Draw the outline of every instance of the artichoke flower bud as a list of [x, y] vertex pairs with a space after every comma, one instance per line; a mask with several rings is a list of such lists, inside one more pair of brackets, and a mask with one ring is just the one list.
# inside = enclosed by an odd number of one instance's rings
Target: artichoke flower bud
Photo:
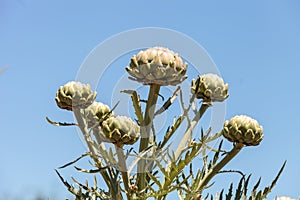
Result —
[[133, 144], [139, 139], [140, 133], [140, 127], [134, 123], [131, 119], [125, 116], [113, 116], [103, 121], [102, 125], [102, 129], [105, 136], [114, 144], [120, 147], [121, 147], [126, 144]]
[[106, 117], [107, 118], [114, 114], [112, 113], [109, 107], [109, 106], [100, 102], [93, 102], [93, 104], [88, 107], [84, 110], [84, 114], [87, 124], [88, 128], [91, 128], [98, 124], [99, 126], [100, 124], [100, 122], [104, 121]]
[[71, 81], [73, 82], [69, 82], [63, 86], [60, 86], [59, 90], [57, 91], [55, 100], [59, 108], [68, 110], [72, 111], [74, 109], [84, 109], [91, 105], [95, 99], [97, 94], [97, 93], [92, 91], [89, 84], [85, 84], [78, 82]]
[[264, 136], [263, 133], [263, 127], [259, 125], [259, 124], [256, 120], [244, 115], [240, 115], [232, 118], [224, 123], [224, 128], [223, 126], [222, 134], [225, 138], [231, 142], [241, 143], [247, 146], [257, 146], [262, 140]]
[[134, 80], [142, 83], [146, 85], [156, 84], [161, 86], [172, 85], [174, 86], [180, 83], [188, 77], [185, 74], [187, 70], [187, 63], [184, 63], [179, 55], [168, 49], [163, 47], [154, 47], [148, 49], [144, 51], [140, 51], [137, 55], [134, 55], [131, 59], [130, 66], [125, 68], [131, 77], [130, 78]]
[[208, 73], [198, 77], [196, 81], [193, 78], [191, 86], [191, 92], [196, 95], [196, 98], [201, 99], [205, 102], [221, 102], [225, 100], [229, 96], [228, 91], [228, 84], [224, 84], [224, 82], [222, 78], [215, 74]]

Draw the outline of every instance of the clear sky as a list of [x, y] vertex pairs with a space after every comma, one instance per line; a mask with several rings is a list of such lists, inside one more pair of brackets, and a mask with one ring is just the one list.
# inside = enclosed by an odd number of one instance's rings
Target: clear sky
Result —
[[[299, 86], [300, 60], [300, 0], [263, 0], [241, 1], [236, 0], [220, 1], [157, 1], [104, 1], [96, 0], [84, 1], [56, 0], [48, 1], [26, 0], [0, 0], [0, 68], [9, 67], [0, 77], [0, 89], [1, 93], [0, 104], [0, 199], [32, 199], [37, 193], [53, 199], [62, 199], [70, 195], [55, 174], [54, 169], [84, 153], [85, 149], [74, 128], [54, 127], [45, 122], [46, 115], [55, 120], [74, 121], [71, 113], [59, 110], [54, 101], [55, 94], [59, 86], [75, 78], [79, 68], [85, 58], [94, 47], [109, 37], [120, 32], [135, 28], [150, 27], [159, 27], [172, 29], [188, 35], [204, 47], [217, 65], [225, 81], [229, 83], [230, 96], [227, 102], [226, 118], [245, 113], [257, 119], [264, 127], [265, 138], [260, 146], [247, 148], [227, 167], [241, 170], [246, 173], [252, 173], [254, 182], [261, 176], [263, 185], [267, 185], [272, 181], [283, 162], [287, 159], [287, 166], [278, 183], [268, 199], [272, 199], [277, 195], [284, 195], [296, 198], [300, 195], [299, 185], [300, 173], [299, 140], [300, 108], [298, 102], [300, 98]], [[218, 175], [219, 180], [228, 188], [228, 181], [232, 175]], [[77, 174], [72, 170], [65, 170], [61, 172], [66, 178]], [[97, 99], [108, 103], [109, 99], [104, 96], [99, 95]], [[129, 61], [128, 59], [117, 69], [122, 71]]]

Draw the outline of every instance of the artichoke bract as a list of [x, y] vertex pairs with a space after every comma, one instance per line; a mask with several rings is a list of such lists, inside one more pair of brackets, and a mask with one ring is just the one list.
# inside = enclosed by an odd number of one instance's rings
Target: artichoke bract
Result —
[[254, 119], [245, 115], [240, 115], [232, 118], [224, 123], [224, 126], [222, 131], [222, 135], [231, 142], [241, 143], [247, 146], [257, 146], [262, 140], [264, 136], [263, 133], [263, 127], [259, 125], [259, 123]]
[[191, 92], [196, 95], [196, 98], [201, 99], [205, 102], [221, 102], [225, 100], [229, 96], [228, 91], [228, 84], [224, 84], [224, 82], [222, 78], [215, 74], [208, 73], [200, 76], [199, 75], [196, 81], [193, 78], [191, 85]]
[[187, 70], [187, 63], [183, 63], [182, 59], [179, 55], [168, 49], [163, 47], [154, 47], [148, 49], [144, 51], [140, 51], [137, 55], [134, 55], [131, 59], [130, 66], [126, 67], [126, 71], [133, 77], [129, 77], [134, 80], [142, 83], [146, 85], [156, 84], [161, 86], [172, 85], [174, 86], [180, 83], [188, 77], [185, 74]]
[[84, 109], [91, 105], [94, 101], [96, 97], [97, 93], [92, 91], [89, 84], [84, 84], [80, 82], [76, 82], [72, 81], [73, 82], [69, 82], [63, 86], [60, 86], [59, 90], [57, 91], [55, 100], [59, 108], [64, 109], [71, 111], [74, 109]]
[[114, 144], [120, 147], [121, 147], [126, 144], [133, 144], [139, 139], [140, 135], [140, 127], [134, 123], [131, 119], [125, 116], [114, 116], [105, 120], [102, 124], [102, 128], [103, 132], [107, 139], [108, 139]]
[[99, 123], [105, 119], [103, 118], [107, 118], [113, 114], [110, 109], [109, 106], [100, 102], [93, 102], [93, 104], [88, 107], [84, 110], [84, 114], [87, 124], [88, 128], [91, 128], [98, 124], [99, 125], [101, 124]]

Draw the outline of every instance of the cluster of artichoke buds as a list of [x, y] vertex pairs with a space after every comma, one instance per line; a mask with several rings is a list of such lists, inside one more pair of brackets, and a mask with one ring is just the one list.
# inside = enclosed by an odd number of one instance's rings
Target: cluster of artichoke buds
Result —
[[94, 101], [96, 97], [96, 92], [94, 92], [90, 89], [90, 85], [77, 82], [69, 82], [63, 86], [61, 86], [56, 94], [56, 102], [59, 108], [68, 110], [70, 111], [76, 109], [83, 109], [83, 116], [86, 122], [88, 128], [92, 128], [95, 136], [99, 140], [103, 142], [110, 142], [118, 146], [122, 146], [126, 144], [132, 144], [136, 142], [139, 138], [140, 132], [139, 126], [134, 123], [129, 117], [123, 116], [115, 116], [111, 110], [108, 105], [102, 104], [104, 103]]
[[[150, 87], [148, 98], [146, 102], [145, 111], [142, 111], [141, 101], [136, 91], [131, 93], [133, 105], [139, 126], [131, 118], [124, 116], [117, 116], [108, 105], [95, 101], [97, 93], [92, 91], [90, 85], [77, 82], [68, 82], [57, 91], [55, 100], [59, 108], [74, 112], [78, 125], [84, 136], [89, 137], [91, 130], [98, 144], [102, 142], [108, 142], [115, 145], [118, 161], [123, 169], [121, 182], [118, 174], [109, 166], [95, 160], [102, 176], [111, 192], [116, 194], [108, 194], [109, 199], [121, 199], [123, 190], [128, 199], [145, 199], [149, 197], [155, 197], [159, 200], [165, 199], [169, 191], [175, 190], [174, 184], [177, 190], [186, 189], [178, 193], [187, 193], [180, 199], [201, 199], [202, 191], [208, 186], [211, 179], [245, 146], [258, 146], [263, 138], [263, 127], [254, 119], [245, 115], [236, 116], [225, 122], [221, 132], [211, 137], [201, 132], [200, 143], [197, 139], [188, 140], [205, 111], [215, 102], [224, 102], [228, 97], [228, 85], [219, 75], [210, 73], [197, 76], [196, 80], [192, 79], [190, 87], [191, 96], [190, 104], [184, 112], [168, 129], [161, 142], [156, 137], [150, 138], [151, 130], [155, 136], [154, 118], [158, 112], [154, 111], [160, 87], [169, 85], [174, 86], [180, 84], [186, 79], [187, 65], [179, 55], [164, 47], [154, 47], [141, 51], [132, 57], [129, 65], [126, 69], [130, 79], [141, 83]], [[184, 175], [184, 168], [192, 164], [192, 160], [205, 148], [205, 144], [222, 136], [234, 144], [232, 150], [224, 154], [222, 160], [218, 162], [222, 142], [213, 159], [208, 166], [204, 166], [195, 177], [192, 169], [189, 176]], [[194, 110], [195, 115], [188, 125], [180, 144], [173, 156], [168, 155], [170, 162], [166, 170], [162, 166], [161, 161], [166, 158], [154, 159], [143, 159], [143, 155], [150, 149], [154, 156], [161, 156], [170, 140], [169, 140], [182, 123], [185, 118], [191, 119], [187, 115], [196, 98], [202, 100], [200, 110]], [[126, 159], [123, 150], [123, 145], [133, 145], [141, 137], [137, 166], [138, 174], [131, 179], [129, 169], [127, 172]], [[89, 148], [93, 159], [99, 153], [101, 158], [110, 153], [102, 153], [101, 145], [94, 145]], [[178, 94], [174, 94], [163, 106], [164, 110], [171, 106]], [[264, 196], [273, 188], [273, 182], [271, 187], [257, 193]], [[148, 166], [159, 168], [163, 172], [158, 175], [158, 170], [149, 170]], [[239, 199], [242, 193], [238, 190], [235, 199]], [[110, 156], [109, 162], [114, 163], [114, 155]], [[93, 154], [93, 147], [100, 149]], [[203, 162], [207, 163], [206, 156]], [[119, 187], [122, 182], [124, 187]], [[85, 138], [88, 144], [90, 140]], [[152, 187], [153, 183], [157, 186]], [[180, 177], [184, 178], [182, 182]]]

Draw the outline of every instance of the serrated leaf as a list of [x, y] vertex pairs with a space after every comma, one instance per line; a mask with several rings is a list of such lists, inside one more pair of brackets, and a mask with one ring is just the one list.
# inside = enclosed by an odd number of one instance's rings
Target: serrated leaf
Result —
[[218, 149], [213, 158], [212, 163], [214, 166], [215, 164], [219, 158], [219, 153], [220, 153], [223, 141], [222, 139], [219, 145]]
[[247, 178], [244, 184], [244, 190], [243, 195], [243, 199], [246, 199], [248, 190], [248, 185], [251, 175], [251, 173]]
[[122, 93], [126, 93], [131, 95], [131, 99], [133, 104], [133, 107], [135, 111], [135, 114], [137, 118], [140, 125], [143, 123], [143, 114], [140, 103], [140, 98], [136, 91], [132, 90], [124, 90], [120, 92]]
[[158, 147], [160, 149], [162, 149], [167, 143], [172, 136], [181, 124], [184, 118], [184, 116], [180, 115], [173, 123], [173, 125], [169, 127], [168, 128], [164, 136], [164, 139], [163, 140]]
[[256, 196], [256, 191], [260, 183], [261, 179], [260, 177], [258, 181], [256, 184], [253, 189], [251, 193], [251, 197], [254, 199]]
[[286, 163], [286, 161], [285, 161], [278, 173], [274, 180], [272, 181], [271, 185], [265, 188], [264, 191], [261, 196], [263, 197], [261, 198], [266, 198], [267, 196], [271, 191], [276, 184], [279, 178], [285, 167]]
[[74, 166], [75, 169], [80, 172], [89, 173], [97, 173], [102, 171], [103, 170], [107, 169], [108, 167], [107, 166], [96, 169], [89, 169], [91, 170], [82, 169], [78, 167]]
[[238, 186], [236, 190], [235, 196], [235, 200], [240, 200], [242, 195], [242, 191], [243, 193], [242, 188], [244, 178], [243, 176], [239, 182]]
[[162, 186], [159, 179], [158, 179], [150, 173], [148, 171], [147, 174], [152, 181], [154, 181], [159, 188], [160, 189], [162, 189]]
[[89, 152], [88, 152], [84, 154], [83, 154], [79, 157], [72, 161], [58, 168], [60, 169], [64, 168], [75, 163], [81, 159], [89, 155]]
[[89, 191], [89, 188], [86, 186], [77, 181], [74, 177], [71, 177], [72, 180], [80, 187], [87, 191]]
[[55, 122], [51, 120], [47, 117], [46, 118], [47, 122], [51, 124], [51, 125], [58, 126], [79, 126], [75, 123], [61, 122]]
[[167, 110], [172, 104], [175, 100], [180, 90], [180, 86], [178, 86], [178, 87], [170, 98], [165, 102], [161, 108], [156, 111], [154, 115], [155, 115], [155, 116], [160, 114]]
[[231, 198], [233, 194], [232, 192], [233, 188], [233, 183], [231, 183], [228, 193], [226, 195], [226, 200], [231, 200]]

